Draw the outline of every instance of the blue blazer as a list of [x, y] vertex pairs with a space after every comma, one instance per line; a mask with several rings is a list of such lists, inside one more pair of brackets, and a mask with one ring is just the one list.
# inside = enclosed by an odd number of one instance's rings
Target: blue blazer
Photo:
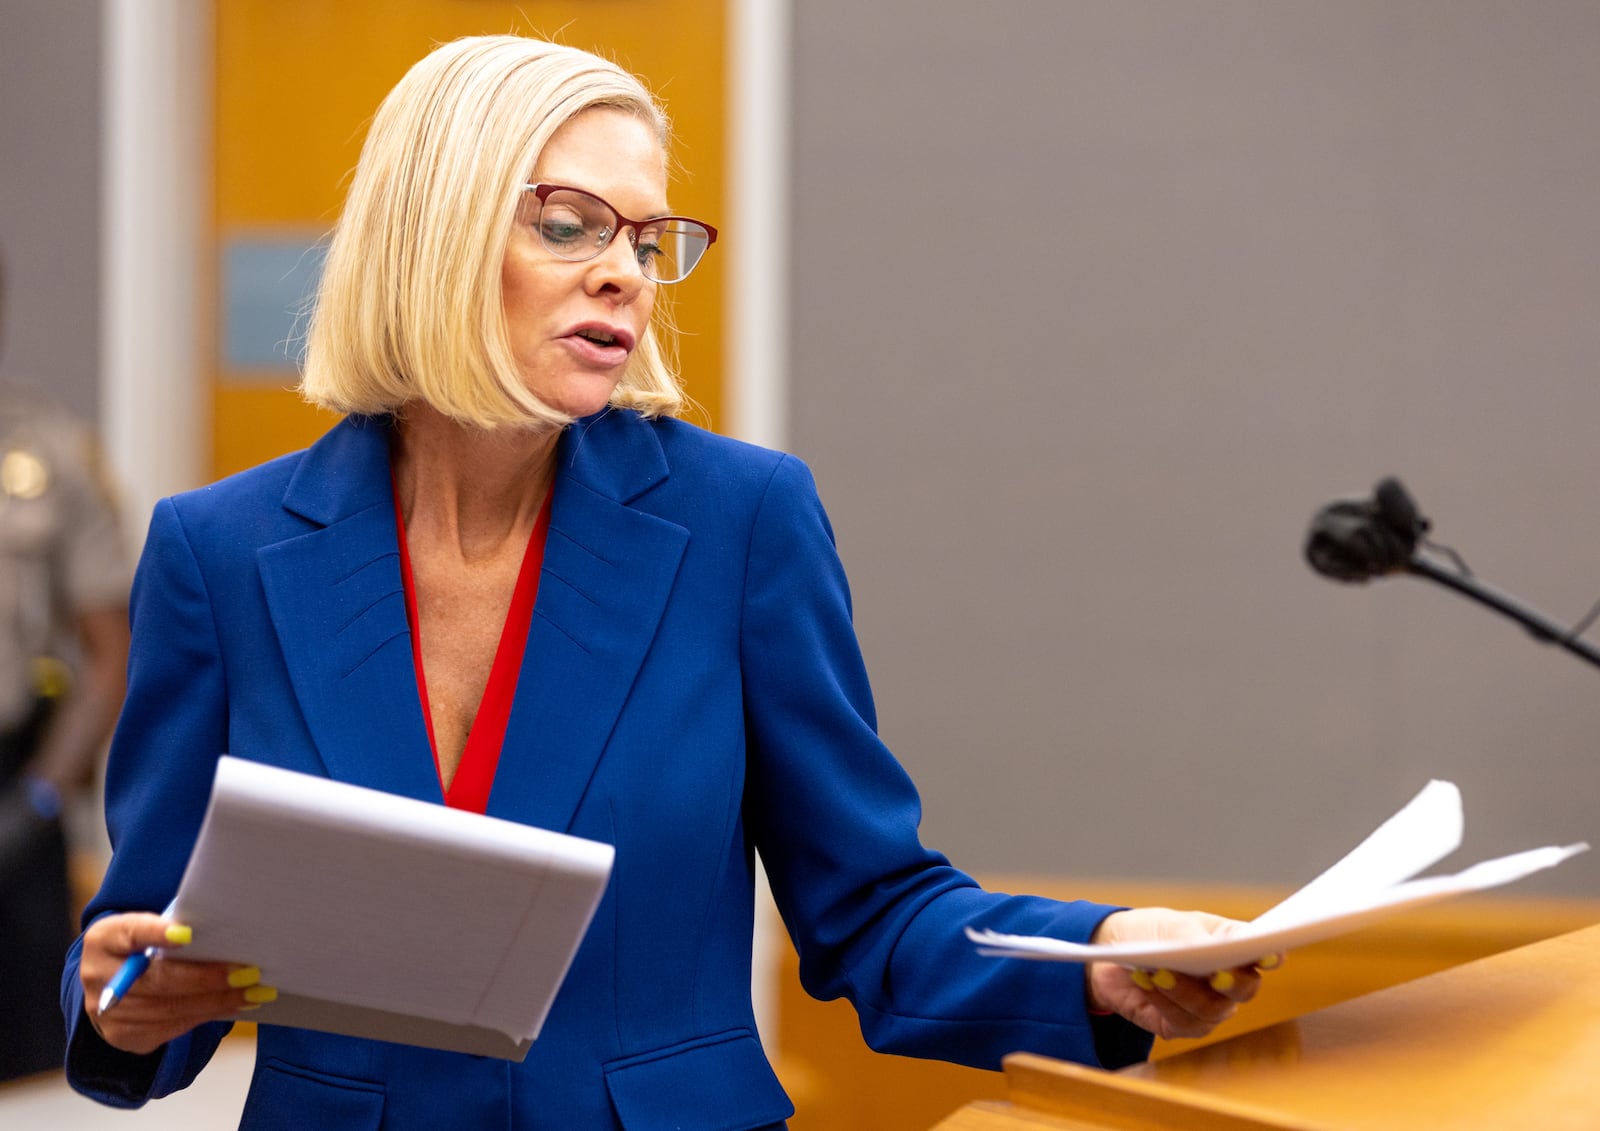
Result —
[[[614, 876], [539, 1039], [521, 1064], [262, 1024], [244, 1128], [758, 1129], [780, 1127], [793, 1111], [757, 1040], [750, 991], [755, 852], [760, 853], [812, 995], [852, 1000], [873, 1048], [993, 1068], [1019, 1048], [1086, 1062], [1126, 1063], [1147, 1054], [1150, 1039], [1129, 1025], [1086, 1016], [1081, 967], [979, 957], [961, 932], [966, 925], [1084, 940], [1112, 907], [990, 894], [918, 841], [919, 800], [910, 780], [879, 739], [842, 568], [809, 472], [798, 459], [719, 437], [684, 423], [613, 411], [577, 423], [563, 435], [536, 611], [488, 813], [615, 845]], [[162, 909], [174, 894], [203, 815], [216, 758], [224, 753], [443, 803], [420, 706], [398, 559], [386, 418], [347, 418], [311, 448], [157, 505], [134, 586], [128, 695], [107, 767], [107, 816], [115, 854], [84, 922], [113, 911]], [[105, 1046], [83, 1014], [78, 944], [70, 954], [63, 986], [72, 1085], [108, 1105], [136, 1106], [189, 1084], [229, 1027], [207, 1024], [144, 1058]]]

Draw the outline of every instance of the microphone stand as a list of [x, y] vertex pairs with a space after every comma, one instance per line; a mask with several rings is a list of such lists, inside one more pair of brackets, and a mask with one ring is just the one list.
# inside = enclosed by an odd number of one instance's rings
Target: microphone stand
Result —
[[1402, 568], [1405, 572], [1431, 579], [1520, 623], [1539, 641], [1559, 645], [1596, 666], [1600, 666], [1600, 650], [1569, 629], [1468, 575], [1446, 569], [1414, 552]]
[[[1431, 547], [1425, 537], [1432, 523], [1421, 515], [1404, 486], [1392, 475], [1379, 481], [1370, 500], [1346, 499], [1322, 507], [1315, 515], [1305, 545], [1305, 557], [1315, 571], [1340, 582], [1356, 583], [1395, 573], [1408, 573], [1432, 580], [1520, 623], [1537, 641], [1559, 645], [1593, 665], [1600, 666], [1600, 650], [1582, 638], [1582, 633], [1600, 612], [1600, 603], [1573, 627], [1565, 627], [1474, 578], [1460, 557], [1447, 547]], [[1447, 569], [1423, 554], [1421, 547], [1443, 552], [1455, 562], [1457, 570]]]

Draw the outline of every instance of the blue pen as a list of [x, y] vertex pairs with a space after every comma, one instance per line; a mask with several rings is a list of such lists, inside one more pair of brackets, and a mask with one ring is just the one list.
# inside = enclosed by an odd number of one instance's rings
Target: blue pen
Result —
[[[121, 1000], [148, 968], [151, 962], [160, 952], [160, 948], [150, 947], [126, 958], [101, 993], [98, 1005], [99, 1014], [104, 1014]], [[164, 917], [172, 913], [172, 905], [163, 912]]]
[[130, 956], [124, 961], [110, 981], [102, 991], [99, 1000], [99, 1013], [103, 1014], [116, 1005], [146, 970], [156, 953], [156, 948], [152, 947]]

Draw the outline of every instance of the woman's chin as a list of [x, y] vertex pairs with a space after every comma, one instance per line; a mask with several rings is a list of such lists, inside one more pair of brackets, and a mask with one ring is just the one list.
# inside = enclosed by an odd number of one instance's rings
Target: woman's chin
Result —
[[602, 380], [586, 381], [580, 380], [564, 383], [560, 388], [548, 389], [532, 388], [533, 393], [545, 404], [555, 410], [574, 418], [586, 417], [601, 411], [610, 403], [618, 384], [617, 380]]

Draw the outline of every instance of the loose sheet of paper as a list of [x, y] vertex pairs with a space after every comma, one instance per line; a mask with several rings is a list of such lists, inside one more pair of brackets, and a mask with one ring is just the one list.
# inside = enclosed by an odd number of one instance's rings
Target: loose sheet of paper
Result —
[[1168, 969], [1197, 976], [1251, 963], [1270, 954], [1341, 934], [1399, 911], [1455, 895], [1505, 885], [1589, 849], [1587, 843], [1535, 849], [1486, 861], [1450, 876], [1411, 878], [1456, 849], [1462, 839], [1463, 819], [1460, 792], [1452, 782], [1432, 781], [1409, 803], [1336, 864], [1277, 905], [1229, 935], [1190, 943], [1152, 942], [1089, 945], [1042, 937], [1008, 935], [968, 928], [966, 933], [984, 955], [1076, 962], [1110, 961], [1129, 966]]
[[[225, 756], [221, 758], [205, 821], [174, 902], [171, 917], [194, 928], [194, 942], [172, 957], [253, 964], [286, 997], [490, 1030], [518, 1043], [536, 1036], [608, 882], [614, 850], [608, 845]], [[333, 1018], [336, 1025], [338, 1009], [322, 1009], [318, 1016]], [[253, 1018], [270, 1021], [270, 1004]]]

